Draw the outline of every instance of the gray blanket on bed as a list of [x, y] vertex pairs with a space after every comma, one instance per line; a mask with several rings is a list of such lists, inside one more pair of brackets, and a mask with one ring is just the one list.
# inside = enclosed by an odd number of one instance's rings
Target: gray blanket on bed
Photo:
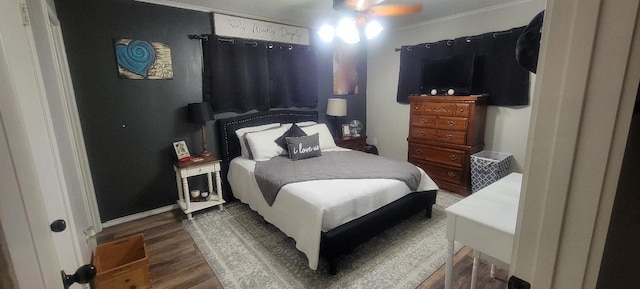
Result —
[[267, 203], [271, 206], [275, 200], [280, 189], [287, 184], [315, 180], [344, 179], [394, 179], [402, 181], [414, 192], [417, 188], [421, 179], [421, 175], [417, 167], [409, 163], [356, 151], [341, 151], [339, 152], [322, 152], [322, 156], [293, 161], [286, 156], [279, 156], [266, 161], [257, 162], [255, 168], [255, 176], [259, 187]]

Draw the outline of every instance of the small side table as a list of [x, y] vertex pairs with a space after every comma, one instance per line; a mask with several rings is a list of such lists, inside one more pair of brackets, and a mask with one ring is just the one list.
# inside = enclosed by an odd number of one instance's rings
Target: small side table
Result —
[[339, 137], [335, 138], [336, 145], [337, 145], [341, 147], [360, 151], [365, 152], [366, 148], [366, 136], [356, 136], [358, 137], [351, 136], [347, 136], [345, 137]]
[[[223, 205], [226, 201], [223, 199], [220, 172], [220, 161], [213, 158], [206, 158], [199, 161], [189, 161], [177, 163], [173, 165], [176, 175], [176, 179], [179, 198], [177, 202], [190, 221], [192, 218], [192, 212], [193, 212], [218, 205], [220, 210], [224, 210]], [[194, 176], [207, 174], [209, 196], [206, 201], [202, 201], [192, 202], [188, 182], [188, 178]], [[214, 190], [212, 180], [212, 174], [215, 174], [216, 186], [216, 190]]]

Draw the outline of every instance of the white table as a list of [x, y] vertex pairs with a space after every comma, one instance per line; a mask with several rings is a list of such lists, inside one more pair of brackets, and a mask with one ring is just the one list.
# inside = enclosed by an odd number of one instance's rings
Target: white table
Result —
[[[223, 200], [220, 172], [221, 169], [219, 160], [211, 159], [206, 159], [197, 162], [191, 161], [174, 165], [174, 169], [176, 174], [176, 180], [178, 192], [178, 203], [183, 211], [187, 216], [190, 221], [192, 218], [192, 212], [218, 205], [220, 210], [223, 210], [224, 198]], [[207, 174], [208, 187], [210, 196], [207, 201], [191, 202], [190, 193], [188, 181], [189, 176], [190, 177], [194, 176]], [[213, 185], [212, 174], [215, 174], [215, 179], [216, 185], [214, 190]]]
[[448, 254], [446, 262], [445, 289], [451, 289], [453, 278], [453, 264], [454, 244], [455, 240], [474, 249], [474, 260], [471, 287], [475, 287], [478, 262], [478, 258], [489, 260], [493, 264], [500, 264], [502, 268], [507, 269], [511, 258], [519, 201], [522, 179], [522, 175], [518, 173], [512, 173], [445, 209], [447, 216], [447, 224]]

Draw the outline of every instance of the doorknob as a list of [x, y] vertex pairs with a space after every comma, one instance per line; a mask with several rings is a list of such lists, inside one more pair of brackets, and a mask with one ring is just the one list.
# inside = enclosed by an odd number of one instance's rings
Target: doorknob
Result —
[[53, 221], [50, 225], [50, 227], [51, 231], [56, 232], [61, 232], [65, 230], [66, 228], [66, 224], [65, 220], [61, 219], [60, 219]]
[[97, 272], [96, 268], [92, 264], [87, 264], [78, 268], [76, 272], [72, 275], [68, 275], [61, 269], [61, 274], [63, 285], [65, 289], [69, 289], [70, 286], [76, 282], [80, 284], [86, 284], [92, 281], [96, 277]]

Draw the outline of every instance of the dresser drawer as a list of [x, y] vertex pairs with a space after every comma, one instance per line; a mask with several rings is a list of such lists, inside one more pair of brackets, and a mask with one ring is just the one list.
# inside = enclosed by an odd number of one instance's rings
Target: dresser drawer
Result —
[[467, 117], [469, 116], [470, 108], [470, 104], [466, 103], [462, 103], [460, 104], [456, 104], [455, 108], [455, 112], [454, 115], [460, 117]]
[[444, 166], [434, 163], [412, 159], [414, 160], [410, 161], [417, 166], [421, 168], [431, 177], [435, 179], [443, 181], [460, 185], [466, 185], [463, 178], [464, 172], [462, 168], [456, 168]]
[[465, 144], [466, 136], [466, 132], [457, 131], [443, 130], [437, 130], [436, 137], [436, 141], [444, 143], [452, 144], [463, 145]]
[[442, 115], [445, 116], [454, 116], [456, 105], [455, 103], [426, 102], [417, 102], [412, 105], [412, 112], [416, 114]]
[[409, 145], [409, 157], [419, 160], [425, 160], [429, 161], [443, 164], [458, 167], [462, 167], [463, 159], [465, 155], [463, 151], [443, 148], [419, 144], [411, 143]]
[[411, 126], [410, 129], [410, 137], [415, 138], [433, 141], [436, 141], [436, 137], [437, 131], [436, 129], [432, 129], [420, 127]]
[[414, 114], [411, 118], [411, 125], [416, 126], [434, 128], [436, 127], [437, 116], [427, 115], [420, 115]]
[[453, 117], [442, 117], [442, 116], [437, 119], [436, 123], [436, 127], [439, 129], [451, 130], [466, 131], [467, 129], [467, 118]]

